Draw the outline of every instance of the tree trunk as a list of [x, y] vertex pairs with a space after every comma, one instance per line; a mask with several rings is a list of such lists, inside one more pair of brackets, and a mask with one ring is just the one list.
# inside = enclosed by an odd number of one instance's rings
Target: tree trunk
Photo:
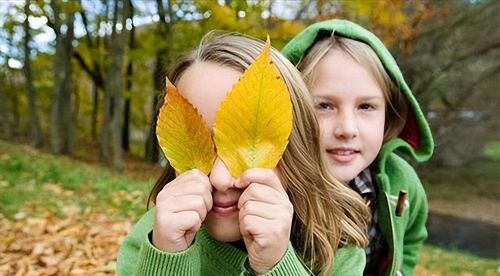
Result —
[[[110, 140], [111, 124], [112, 102], [112, 97], [111, 97], [109, 84], [107, 81], [107, 76], [105, 71], [104, 75], [105, 75], [103, 83], [104, 91], [103, 116], [102, 127], [100, 137], [100, 159], [104, 164], [108, 164], [110, 160]], [[106, 22], [110, 20], [108, 17], [110, 5], [106, 4], [105, 7], [105, 14], [104, 12]], [[110, 42], [108, 36], [104, 37], [105, 46], [106, 48], [110, 47]], [[106, 63], [109, 63], [109, 57], [105, 56], [106, 58], [104, 67], [106, 67]]]
[[[133, 63], [133, 59], [129, 59], [127, 67], [125, 91], [127, 91], [127, 95], [125, 100], [124, 113], [124, 123], [122, 133], [122, 149], [126, 152], [130, 152], [130, 125], [131, 103], [131, 98], [130, 94], [132, 90]], [[129, 50], [133, 50], [135, 47], [135, 27], [132, 22], [132, 27], [130, 33], [129, 46]], [[133, 14], [133, 7], [131, 7], [131, 14]]]
[[24, 22], [25, 39], [24, 40], [24, 67], [23, 69], [26, 81], [26, 87], [28, 103], [29, 127], [29, 134], [31, 143], [34, 147], [39, 148], [43, 145], [42, 135], [41, 130], [37, 108], [36, 101], [37, 103], [36, 93], [33, 85], [31, 65], [31, 56], [30, 58], [31, 49], [29, 43], [31, 39], [29, 23], [28, 19], [30, 14], [30, 8], [29, 10], [30, 1], [26, 0], [24, 8], [26, 18]]
[[158, 106], [158, 98], [161, 92], [164, 87], [164, 83], [163, 79], [165, 74], [163, 66], [163, 58], [165, 54], [165, 50], [160, 49], [157, 53], [156, 58], [155, 65], [155, 69], [153, 74], [153, 78], [155, 90], [155, 95], [153, 96], [151, 108], [151, 117], [152, 119], [146, 142], [146, 150], [145, 159], [151, 163], [155, 163], [159, 161], [160, 154], [159, 150], [159, 146], [157, 138], [156, 133]]
[[92, 108], [91, 125], [91, 136], [93, 140], [97, 140], [97, 120], [99, 105], [99, 99], [98, 88], [97, 84], [93, 81], [92, 88], [92, 98], [93, 104]]
[[[64, 23], [60, 22], [60, 13], [58, 5], [54, 2], [51, 2], [55, 20], [54, 23], [54, 28], [56, 35], [56, 49], [54, 61], [54, 95], [52, 107], [51, 128], [51, 143], [52, 151], [56, 154], [70, 154], [72, 149], [73, 122], [72, 101], [72, 76], [71, 59], [73, 51], [74, 21], [74, 13], [71, 11], [66, 13], [66, 19]], [[64, 24], [66, 30], [63, 34], [61, 30]]]
[[[121, 73], [121, 68], [123, 64], [123, 48], [120, 46], [115, 46], [110, 49], [111, 62], [109, 67], [108, 76], [109, 77], [108, 82], [110, 91], [108, 92], [111, 96], [111, 104], [112, 108], [111, 113], [110, 138], [112, 157], [112, 167], [120, 172], [123, 168], [123, 154], [121, 137], [122, 139], [123, 115], [123, 98], [122, 94], [123, 90], [123, 77]], [[116, 40], [114, 45], [121, 45]]]
[[101, 132], [100, 137], [100, 159], [104, 164], [108, 164], [110, 157], [110, 144], [111, 121], [112, 105], [112, 101], [110, 91], [111, 90], [110, 85], [106, 80], [104, 83], [104, 92], [103, 117]]
[[[132, 5], [130, 0], [124, 0], [122, 9], [115, 4], [114, 17], [115, 24], [108, 45], [108, 53], [110, 60], [107, 77], [109, 77], [107, 81], [109, 90], [105, 93], [110, 95], [111, 103], [111, 120], [110, 137], [112, 153], [112, 164], [114, 169], [119, 171], [123, 170], [124, 165], [123, 160], [122, 139], [123, 119], [124, 102], [123, 97], [124, 79], [121, 73], [124, 62], [125, 50], [127, 43], [129, 33], [126, 27], [127, 19], [131, 18]], [[121, 13], [121, 23], [123, 27], [122, 31], [117, 31], [116, 26], [116, 20]]]
[[17, 136], [15, 135], [19, 134], [19, 129], [15, 127], [21, 125], [21, 117], [20, 104], [19, 95], [16, 93], [10, 95], [11, 109], [12, 116], [11, 119], [12, 133], [12, 137]]
[[154, 97], [152, 102], [151, 109], [152, 120], [150, 126], [146, 142], [145, 157], [146, 160], [152, 163], [155, 163], [159, 161], [159, 146], [156, 134], [156, 127], [157, 109], [156, 107], [158, 103], [158, 97]]
[[130, 117], [131, 101], [130, 97], [126, 97], [125, 99], [124, 106], [123, 118], [122, 139], [122, 149], [125, 153], [130, 151]]
[[11, 121], [11, 117], [8, 109], [5, 85], [2, 87], [0, 87], [0, 121], [2, 129], [1, 132], [1, 137], [5, 139], [10, 140], [12, 139], [13, 133]]
[[[159, 146], [156, 134], [156, 128], [158, 97], [162, 92], [164, 88], [164, 84], [165, 70], [163, 61], [167, 53], [167, 50], [163, 43], [158, 43], [159, 46], [155, 58], [155, 66], [152, 78], [156, 93], [153, 95], [151, 109], [151, 118], [152, 118], [146, 141], [145, 158], [148, 162], [154, 163], [158, 162], [160, 157]], [[166, 10], [163, 4], [163, 0], [158, 0], [156, 1], [159, 18], [160, 16], [160, 21], [157, 26], [156, 39], [161, 40], [169, 39], [168, 38], [170, 30], [169, 24], [166, 20], [166, 16], [171, 10], [171, 4], [168, 0], [168, 6]], [[170, 18], [174, 18], [171, 15]]]
[[[104, 83], [104, 73], [102, 69], [103, 61], [102, 63], [103, 58], [101, 54], [90, 55], [90, 61], [86, 61], [80, 53], [75, 50], [73, 56], [81, 67], [92, 80], [92, 99], [93, 103], [92, 108], [91, 123], [90, 127], [91, 131], [91, 136], [93, 140], [102, 139], [102, 136], [98, 138], [98, 116], [100, 107], [99, 100], [100, 102], [99, 92], [105, 90]], [[88, 48], [95, 49], [99, 49], [104, 38], [98, 35], [96, 30], [92, 31], [89, 25], [89, 21], [85, 10], [80, 10], [79, 12], [83, 26], [85, 30], [85, 36], [84, 40]], [[94, 19], [95, 26], [99, 26], [104, 21], [108, 21], [106, 16], [100, 18], [100, 16]], [[106, 4], [104, 15], [108, 15], [108, 8]], [[106, 147], [101, 146], [101, 161], [103, 158], [102, 149]], [[81, 0], [78, 0], [79, 4], [82, 5]]]

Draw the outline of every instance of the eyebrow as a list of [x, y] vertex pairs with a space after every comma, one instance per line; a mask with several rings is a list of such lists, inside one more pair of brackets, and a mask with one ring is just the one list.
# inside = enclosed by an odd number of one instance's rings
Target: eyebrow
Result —
[[360, 97], [361, 99], [366, 100], [384, 100], [386, 99], [382, 96], [369, 96], [367, 97]]
[[[313, 99], [323, 99], [327, 100], [332, 99], [334, 100], [343, 97], [328, 95], [317, 94], [315, 95], [311, 95]], [[357, 99], [361, 99], [363, 101], [377, 100], [381, 100], [385, 101], [385, 97], [384, 96], [380, 96], [376, 95], [378, 96], [365, 96], [357, 98]]]

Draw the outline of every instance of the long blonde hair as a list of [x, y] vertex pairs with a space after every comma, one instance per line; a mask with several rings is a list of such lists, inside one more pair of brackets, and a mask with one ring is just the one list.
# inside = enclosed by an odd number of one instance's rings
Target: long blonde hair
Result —
[[[363, 247], [367, 246], [366, 229], [369, 219], [369, 211], [359, 195], [330, 175], [322, 160], [319, 144], [319, 131], [312, 104], [305, 84], [296, 68], [276, 50], [272, 49], [272, 60], [280, 72], [287, 86], [293, 106], [293, 128], [288, 145], [277, 167], [283, 185], [294, 207], [294, 216], [292, 224], [291, 242], [306, 264], [326, 275], [331, 269], [337, 248], [349, 244]], [[199, 47], [188, 54], [173, 68], [169, 77], [172, 82], [176, 83], [188, 67], [197, 62], [209, 62], [229, 67], [242, 72], [253, 62], [260, 52], [263, 46], [263, 42], [239, 35], [226, 33], [212, 33], [206, 35]], [[175, 172], [171, 167], [167, 167], [150, 194], [150, 200], [154, 201], [160, 190], [169, 182], [175, 178]]]
[[384, 134], [384, 142], [397, 137], [405, 125], [408, 111], [408, 105], [403, 94], [391, 79], [377, 55], [369, 45], [352, 39], [335, 35], [320, 39], [312, 46], [296, 66], [302, 74], [304, 79], [309, 87], [313, 86], [316, 74], [316, 69], [318, 64], [328, 53], [338, 50], [347, 54], [360, 65], [368, 70], [382, 90], [387, 104]]

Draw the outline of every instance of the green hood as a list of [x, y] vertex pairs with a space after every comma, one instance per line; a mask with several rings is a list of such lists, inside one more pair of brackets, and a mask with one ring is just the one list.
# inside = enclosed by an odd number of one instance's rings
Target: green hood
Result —
[[381, 151], [381, 157], [385, 158], [391, 152], [397, 149], [407, 154], [420, 162], [428, 160], [431, 156], [433, 152], [434, 145], [429, 126], [414, 96], [406, 83], [400, 70], [391, 54], [379, 39], [372, 33], [360, 26], [350, 21], [334, 19], [313, 24], [308, 27], [296, 36], [283, 48], [282, 52], [292, 63], [296, 65], [311, 46], [319, 39], [326, 36], [330, 36], [333, 32], [337, 35], [353, 39], [368, 44], [376, 53], [390, 76], [400, 89], [405, 96], [409, 104], [410, 108], [406, 124], [399, 136], [400, 139], [393, 139], [385, 143]]

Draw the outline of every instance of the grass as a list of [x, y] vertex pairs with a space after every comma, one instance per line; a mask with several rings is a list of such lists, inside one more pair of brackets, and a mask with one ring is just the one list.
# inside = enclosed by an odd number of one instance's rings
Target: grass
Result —
[[[12, 220], [20, 212], [28, 213], [30, 217], [49, 213], [64, 217], [66, 209], [75, 207], [83, 213], [90, 209], [133, 221], [144, 212], [147, 195], [157, 174], [152, 168], [150, 175], [147, 169], [142, 169], [140, 176], [133, 174], [118, 174], [97, 165], [92, 165], [66, 157], [60, 157], [34, 150], [27, 146], [21, 146], [0, 141], [0, 213]], [[457, 187], [464, 191], [487, 197], [498, 198], [498, 191], [490, 189], [498, 182], [497, 163], [492, 161], [466, 171], [451, 172], [447, 170], [433, 170], [424, 177], [434, 182], [436, 187], [428, 187], [430, 196], [451, 197], [460, 197], [456, 191]], [[417, 275], [500, 275], [500, 260], [489, 260], [458, 251], [443, 249], [426, 245], [422, 252]], [[477, 182], [478, 177], [483, 181]]]
[[489, 159], [496, 161], [500, 161], [500, 141], [492, 141], [486, 145], [484, 150], [485, 156]]
[[[425, 165], [421, 166], [417, 169], [427, 194], [430, 209], [432, 212], [466, 218], [479, 220], [496, 224], [500, 224], [500, 219], [498, 216], [498, 210], [500, 207], [500, 189], [498, 188], [500, 176], [500, 154], [496, 160], [494, 151], [490, 151], [490, 155], [481, 161], [464, 167], [451, 168], [433, 167], [430, 165]], [[499, 144], [496, 142], [488, 144], [488, 147], [493, 148]]]
[[486, 199], [496, 201], [500, 196], [500, 190], [498, 187], [500, 175], [500, 141], [492, 141], [484, 147], [485, 159], [466, 167], [448, 168], [436, 168], [429, 165], [422, 165], [417, 169], [430, 199], [443, 199], [456, 202], [461, 201], [466, 201], [472, 197]]
[[420, 258], [419, 267], [417, 270], [417, 275], [441, 275], [445, 276], [466, 275], [476, 275], [487, 276], [500, 275], [500, 260], [490, 260], [478, 257], [465, 252], [454, 250], [445, 250], [438, 247], [426, 245], [420, 253]]
[[454, 201], [464, 201], [472, 197], [479, 197], [492, 200], [497, 200], [500, 196], [500, 190], [498, 187], [500, 176], [500, 161], [486, 160], [470, 166], [466, 169], [462, 168], [433, 168], [427, 167], [419, 168], [418, 171], [430, 199], [444, 199]]
[[61, 209], [67, 206], [77, 206], [82, 210], [90, 208], [98, 208], [117, 215], [138, 215], [145, 211], [146, 196], [152, 185], [153, 180], [138, 180], [120, 175], [98, 166], [93, 166], [64, 157], [56, 157], [52, 155], [34, 150], [26, 146], [13, 145], [0, 141], [0, 190], [0, 211], [7, 217], [11, 217], [23, 207], [29, 207], [29, 212], [49, 212], [61, 215]]

